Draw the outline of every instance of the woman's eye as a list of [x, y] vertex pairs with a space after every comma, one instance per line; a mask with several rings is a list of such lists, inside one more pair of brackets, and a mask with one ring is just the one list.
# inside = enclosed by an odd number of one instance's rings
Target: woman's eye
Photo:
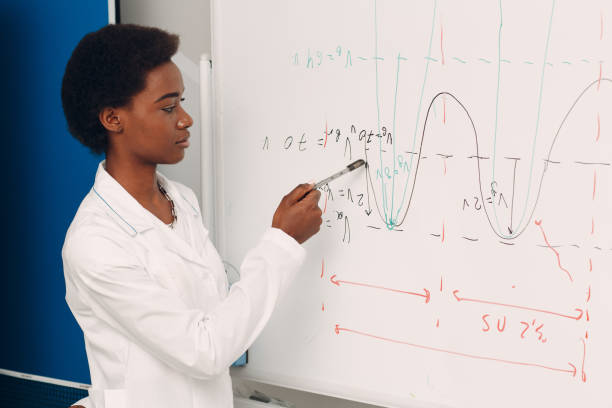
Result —
[[[168, 113], [172, 113], [176, 107], [176, 105], [172, 105], [174, 106], [169, 106], [161, 109]], [[183, 102], [185, 99], [184, 97], [180, 99], [179, 102]]]

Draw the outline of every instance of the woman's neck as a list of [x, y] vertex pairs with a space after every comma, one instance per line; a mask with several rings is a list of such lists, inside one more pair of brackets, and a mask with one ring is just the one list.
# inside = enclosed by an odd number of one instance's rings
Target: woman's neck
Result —
[[145, 207], [158, 202], [160, 199], [160, 193], [157, 186], [156, 165], [145, 164], [139, 163], [134, 160], [123, 160], [113, 155], [107, 155], [105, 165], [106, 171], [132, 196]]

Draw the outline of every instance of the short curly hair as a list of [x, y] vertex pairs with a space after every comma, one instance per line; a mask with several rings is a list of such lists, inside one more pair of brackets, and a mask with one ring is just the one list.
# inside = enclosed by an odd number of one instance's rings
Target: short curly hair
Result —
[[169, 61], [178, 49], [179, 37], [157, 28], [140, 26], [131, 24], [120, 24], [107, 26], [84, 36], [74, 50], [67, 64], [63, 78], [61, 93], [62, 103], [69, 130], [72, 135], [95, 154], [106, 153], [108, 146], [108, 133], [99, 120], [99, 112], [106, 107], [120, 107], [128, 105], [133, 97], [145, 88], [147, 74], [155, 68]]

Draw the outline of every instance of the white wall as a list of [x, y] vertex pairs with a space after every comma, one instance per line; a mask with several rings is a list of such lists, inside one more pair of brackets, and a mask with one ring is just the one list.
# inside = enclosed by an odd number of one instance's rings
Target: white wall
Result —
[[[182, 0], [173, 2], [165, 0], [120, 0], [120, 18], [122, 23], [131, 23], [158, 27], [180, 35], [181, 41], [179, 51], [193, 64], [198, 64], [202, 53], [210, 53], [211, 46], [210, 19], [210, 0]], [[187, 152], [184, 160], [177, 165], [160, 167], [161, 172], [173, 179], [181, 182], [192, 188], [201, 198], [200, 167], [201, 169], [200, 151], [199, 94], [198, 89], [193, 89], [198, 85], [183, 71], [183, 76], [186, 88], [185, 94], [186, 98], [185, 107], [194, 118], [195, 122], [191, 134], [191, 145]], [[294, 404], [295, 408], [367, 408], [373, 406], [269, 385], [238, 380], [234, 380], [238, 389], [245, 390], [255, 389], [268, 395]]]
[[[193, 66], [197, 67], [202, 53], [210, 53], [210, 0], [182, 0], [178, 1], [156, 0], [120, 0], [120, 18], [122, 23], [131, 23], [159, 27], [180, 36], [180, 45], [179, 50]], [[190, 78], [183, 69], [183, 78], [185, 86], [185, 99], [184, 106], [187, 111], [194, 119], [194, 124], [191, 129], [190, 147], [186, 151], [185, 159], [177, 165], [169, 166], [160, 166], [160, 171], [170, 178], [181, 182], [193, 189], [197, 196], [201, 197], [200, 125], [199, 118], [200, 107], [198, 78]]]

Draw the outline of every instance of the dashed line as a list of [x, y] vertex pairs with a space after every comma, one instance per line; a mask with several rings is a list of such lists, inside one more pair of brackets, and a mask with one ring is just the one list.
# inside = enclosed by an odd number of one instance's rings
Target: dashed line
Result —
[[443, 123], [446, 124], [446, 95], [443, 95], [443, 99], [442, 97], [443, 103]]
[[[552, 245], [547, 241], [547, 237], [545, 239], [546, 244], [535, 244], [534, 246], [539, 248], [552, 249], [557, 255], [558, 253], [556, 249], [567, 247], [571, 247], [579, 249], [583, 247], [577, 244], [573, 244], [561, 245], [563, 244]], [[428, 235], [437, 238], [441, 238], [445, 241], [445, 226], [443, 222], [442, 233], [431, 233]], [[480, 238], [476, 238], [467, 236], [461, 236], [462, 239], [472, 242], [478, 242]], [[509, 246], [514, 246], [518, 244], [515, 242], [506, 242], [500, 240], [499, 243]], [[383, 228], [371, 225], [366, 225], [366, 227], [373, 229], [380, 230]], [[591, 248], [596, 250], [603, 251], [604, 248], [597, 246], [592, 246]], [[592, 271], [592, 261], [589, 257], [589, 270]], [[403, 232], [403, 229], [394, 229], [394, 231]], [[612, 248], [606, 248], [605, 250], [612, 251]]]
[[582, 165], [595, 165], [610, 166], [610, 163], [602, 162], [591, 162], [575, 161], [574, 163]]
[[599, 74], [597, 89], [599, 91], [601, 83], [602, 73], [602, 67], [603, 63], [601, 62], [600, 61]]

